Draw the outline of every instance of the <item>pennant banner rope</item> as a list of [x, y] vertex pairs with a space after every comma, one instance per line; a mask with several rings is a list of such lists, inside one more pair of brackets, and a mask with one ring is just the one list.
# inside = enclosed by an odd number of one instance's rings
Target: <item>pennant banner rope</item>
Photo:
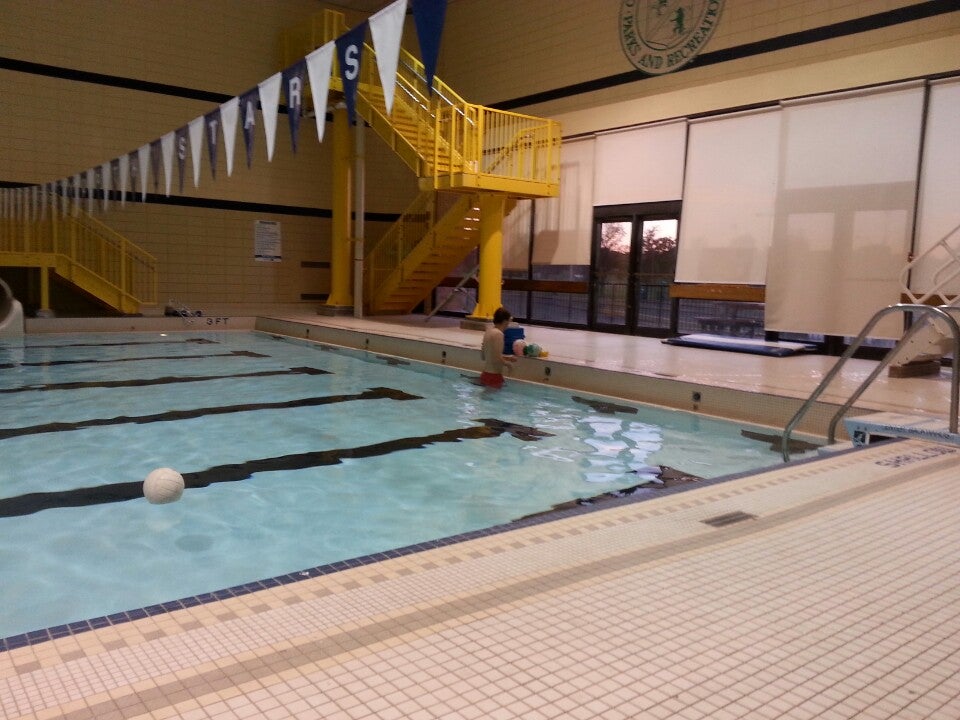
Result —
[[78, 214], [84, 197], [88, 213], [95, 209], [94, 197], [100, 195], [104, 212], [108, 209], [111, 194], [125, 207], [128, 192], [146, 202], [148, 175], [153, 177], [153, 193], [158, 193], [162, 165], [165, 195], [169, 198], [173, 179], [173, 160], [176, 155], [179, 190], [182, 194], [188, 142], [190, 147], [194, 187], [199, 187], [202, 146], [205, 142], [213, 180], [216, 176], [219, 137], [222, 133], [227, 177], [232, 176], [238, 123], [243, 132], [248, 168], [252, 166], [258, 107], [262, 118], [268, 161], [272, 161], [275, 148], [277, 118], [281, 90], [286, 102], [292, 151], [296, 154], [303, 111], [303, 83], [308, 80], [313, 100], [318, 141], [323, 143], [333, 59], [336, 53], [350, 122], [356, 123], [356, 101], [366, 30], [369, 23], [387, 114], [392, 114], [405, 16], [411, 7], [428, 89], [431, 94], [448, 0], [396, 0], [344, 34], [322, 46], [289, 67], [260, 82], [255, 87], [178, 128], [119, 157], [32, 190], [5, 192], [0, 208], [6, 217], [42, 217], [47, 204], [66, 215], [72, 199], [74, 214]]

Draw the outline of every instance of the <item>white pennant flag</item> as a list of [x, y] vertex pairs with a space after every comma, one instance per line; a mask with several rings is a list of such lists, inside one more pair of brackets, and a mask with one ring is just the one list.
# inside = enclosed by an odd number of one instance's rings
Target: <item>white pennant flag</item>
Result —
[[126, 153], [119, 158], [119, 174], [121, 207], [125, 206], [126, 196], [129, 178], [129, 155]]
[[101, 166], [103, 201], [102, 206], [104, 211], [106, 211], [108, 207], [108, 200], [111, 187], [111, 172], [110, 163], [108, 162]]
[[261, 110], [266, 138], [268, 161], [271, 161], [274, 149], [279, 98], [282, 82], [282, 73], [279, 72], [258, 84], [260, 96]]
[[80, 208], [82, 174], [77, 173], [74, 177], [74, 185], [73, 198], [74, 202], [73, 207], [73, 216], [79, 216]]
[[191, 155], [193, 167], [194, 187], [199, 187], [201, 152], [203, 145], [203, 136], [205, 128], [204, 116], [201, 116], [188, 123], [188, 128], [191, 147]]
[[173, 156], [175, 140], [175, 132], [170, 132], [161, 137], [161, 145], [163, 165], [165, 176], [165, 193], [168, 198], [171, 190], [173, 163]]
[[306, 62], [310, 84], [319, 141], [323, 141], [326, 117], [326, 109], [333, 58], [335, 50], [335, 42], [331, 41], [310, 53], [306, 57]]
[[239, 109], [239, 97], [235, 97], [230, 100], [220, 105], [221, 120], [221, 124], [224, 140], [227, 174], [229, 178], [232, 174], [235, 143]]
[[87, 211], [89, 214], [93, 214], [94, 204], [95, 171], [92, 167], [86, 171], [87, 204]]
[[150, 143], [140, 146], [137, 151], [138, 155], [138, 168], [140, 177], [141, 191], [141, 202], [145, 202], [145, 198], [147, 193], [147, 179], [150, 169]]
[[397, 0], [390, 5], [377, 12], [368, 19], [376, 55], [376, 60], [383, 90], [387, 115], [391, 113], [396, 83], [396, 75], [399, 58], [400, 48], [407, 5], [407, 0]]

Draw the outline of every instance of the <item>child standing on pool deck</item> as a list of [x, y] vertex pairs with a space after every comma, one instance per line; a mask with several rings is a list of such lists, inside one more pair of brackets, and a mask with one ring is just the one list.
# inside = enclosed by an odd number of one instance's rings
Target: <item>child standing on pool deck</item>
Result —
[[516, 362], [516, 356], [504, 354], [504, 331], [512, 319], [512, 315], [502, 306], [493, 313], [493, 326], [486, 329], [482, 341], [481, 352], [484, 363], [483, 371], [480, 377], [480, 385], [498, 389], [504, 385], [503, 371], [506, 366], [506, 362]]

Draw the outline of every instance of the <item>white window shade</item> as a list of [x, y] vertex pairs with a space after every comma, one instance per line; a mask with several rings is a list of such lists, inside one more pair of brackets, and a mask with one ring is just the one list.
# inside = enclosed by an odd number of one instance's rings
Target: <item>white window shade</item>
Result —
[[559, 197], [535, 201], [533, 265], [589, 265], [593, 217], [593, 187], [595, 156], [595, 140], [590, 138], [585, 140], [565, 141], [561, 149], [561, 165], [560, 192]]
[[[774, 330], [848, 336], [858, 334], [876, 311], [899, 300], [899, 274], [908, 259], [915, 194], [924, 93], [921, 84], [917, 83], [817, 100], [783, 104], [778, 183], [772, 244], [769, 251], [766, 290], [766, 328]], [[879, 337], [899, 337], [901, 319], [892, 316], [871, 334]]]
[[513, 210], [503, 220], [503, 270], [526, 270], [529, 263], [529, 251], [531, 235], [530, 230], [530, 220], [532, 207], [534, 200], [519, 200]]
[[778, 109], [699, 121], [690, 125], [676, 276], [677, 282], [756, 284], [765, 283], [767, 253], [772, 239], [780, 137], [780, 113]]
[[[909, 285], [914, 294], [919, 296], [932, 291], [953, 295], [960, 293], [960, 279], [949, 280], [950, 275], [959, 268], [949, 265], [950, 257], [944, 249], [930, 250], [943, 238], [956, 229], [960, 222], [960, 142], [957, 129], [957, 120], [960, 116], [960, 80], [954, 79], [932, 84], [930, 89], [919, 198], [917, 236], [915, 254], [918, 258], [929, 250], [929, 254], [920, 259], [912, 270]], [[947, 241], [955, 253], [960, 246], [960, 230]], [[949, 281], [937, 288], [940, 280]], [[943, 268], [938, 278], [937, 270]]]
[[598, 206], [617, 205], [679, 200], [682, 195], [683, 173], [686, 138], [686, 120], [597, 135], [596, 141], [596, 165], [603, 170], [595, 176], [594, 204]]

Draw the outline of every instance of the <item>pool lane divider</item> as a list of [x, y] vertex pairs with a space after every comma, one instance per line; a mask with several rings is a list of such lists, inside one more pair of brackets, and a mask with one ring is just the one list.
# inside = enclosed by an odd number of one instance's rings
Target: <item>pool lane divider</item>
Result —
[[[476, 419], [477, 425], [452, 429], [429, 435], [400, 438], [358, 447], [324, 450], [251, 460], [241, 463], [219, 465], [199, 471], [182, 473], [186, 489], [205, 488], [215, 483], [236, 482], [251, 478], [256, 473], [300, 470], [339, 464], [345, 459], [358, 459], [381, 456], [404, 450], [421, 449], [433, 444], [494, 438], [507, 434], [519, 440], [530, 442], [552, 435], [539, 429], [491, 418]], [[143, 480], [138, 480], [63, 491], [38, 492], [0, 499], [0, 517], [24, 516], [48, 509], [80, 507], [119, 502], [143, 498]]]
[[206, 416], [265, 410], [303, 408], [360, 400], [373, 400], [388, 399], [400, 401], [423, 399], [421, 397], [390, 388], [375, 387], [356, 394], [347, 394], [302, 398], [292, 400], [264, 403], [254, 403], [196, 408], [188, 410], [177, 410], [141, 416], [119, 416], [111, 418], [97, 418], [72, 422], [55, 422], [39, 425], [10, 428], [0, 428], [0, 440], [38, 434], [66, 432], [88, 428], [127, 424], [141, 424], [187, 420]]
[[284, 370], [266, 371], [225, 375], [197, 376], [168, 376], [156, 378], [119, 380], [113, 381], [81, 381], [22, 386], [13, 388], [0, 388], [0, 394], [41, 391], [73, 390], [78, 389], [138, 387], [182, 383], [200, 382], [214, 380], [271, 377], [289, 375], [328, 375], [331, 371], [302, 366]]
[[267, 358], [271, 356], [249, 351], [232, 351], [228, 353], [195, 355], [159, 356], [87, 360], [57, 360], [37, 362], [9, 363], [0, 364], [0, 369], [12, 369], [18, 367], [44, 367], [64, 365], [109, 363], [120, 362], [129, 362], [149, 360], [174, 360], [197, 359], [232, 357]]

